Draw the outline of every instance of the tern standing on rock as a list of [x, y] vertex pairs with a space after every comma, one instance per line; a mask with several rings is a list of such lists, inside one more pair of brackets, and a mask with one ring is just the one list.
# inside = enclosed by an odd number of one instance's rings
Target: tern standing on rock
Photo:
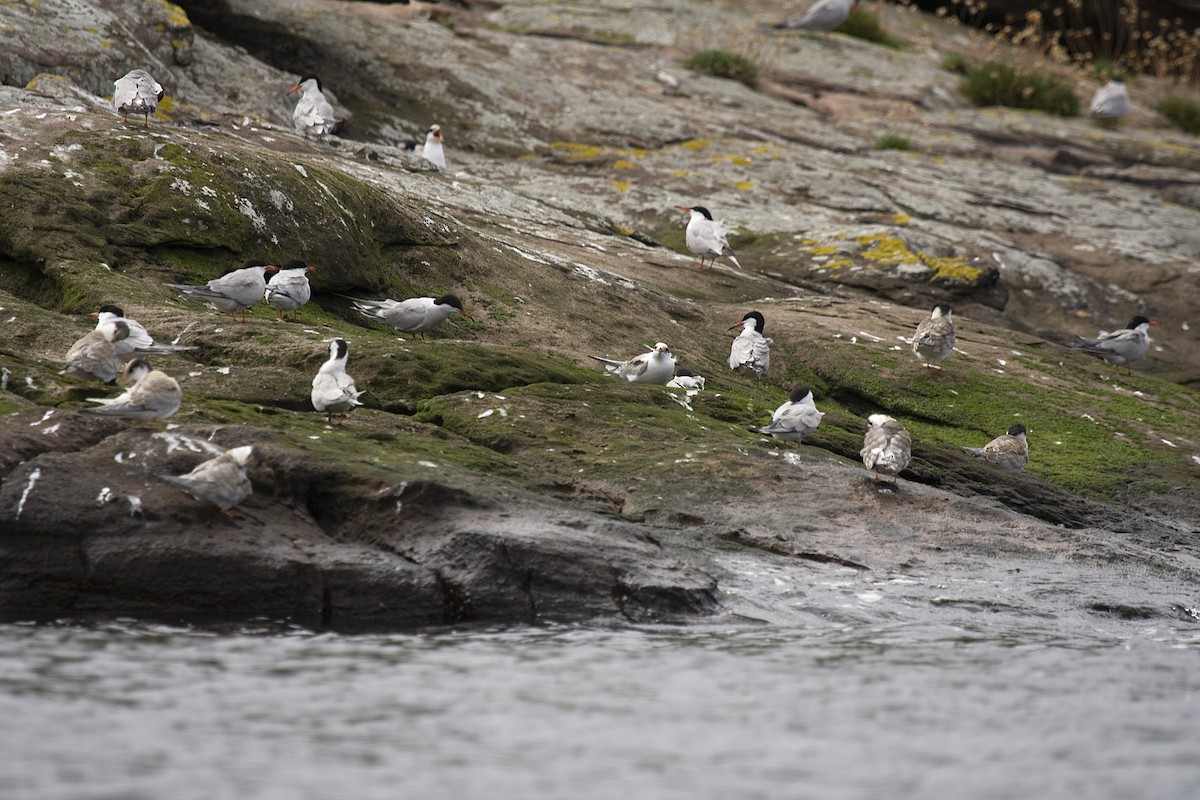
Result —
[[448, 294], [436, 298], [426, 297], [411, 298], [401, 301], [386, 299], [379, 301], [364, 300], [348, 297], [357, 312], [400, 331], [421, 334], [436, 327], [453, 314], [458, 313], [469, 319], [474, 319], [463, 307], [461, 300], [456, 295]]
[[1018, 473], [1022, 471], [1028, 462], [1028, 446], [1025, 425], [1017, 423], [1009, 427], [1007, 433], [992, 440], [982, 448], [964, 447], [964, 450], [978, 457], [999, 465], [1008, 472]]
[[1110, 80], [1104, 85], [1097, 89], [1092, 98], [1088, 112], [1089, 116], [1105, 119], [1117, 119], [1128, 115], [1131, 107], [1127, 90], [1124, 82], [1117, 80]]
[[892, 483], [896, 484], [898, 474], [906, 468], [911, 458], [911, 437], [904, 427], [896, 420], [884, 414], [874, 414], [868, 418], [863, 447], [860, 452], [864, 464], [872, 473], [873, 480], [878, 481], [881, 473], [892, 476]]
[[444, 150], [444, 140], [440, 124], [433, 124], [428, 131], [424, 145], [419, 155], [441, 170], [445, 170], [447, 166]]
[[177, 381], [161, 371], [153, 370], [148, 360], [137, 358], [126, 363], [122, 375], [121, 384], [133, 383], [123, 394], [115, 398], [89, 398], [89, 402], [99, 403], [101, 407], [81, 409], [84, 413], [102, 416], [138, 420], [161, 420], [173, 415], [181, 406], [181, 390]]
[[631, 382], [665, 385], [673, 378], [675, 369], [675, 359], [666, 343], [658, 342], [650, 352], [644, 353], [625, 361], [618, 361], [595, 356], [590, 357], [604, 363], [607, 372]]
[[1126, 328], [1108, 333], [1102, 331], [1097, 338], [1090, 339], [1079, 337], [1069, 346], [1102, 358], [1117, 367], [1118, 374], [1123, 364], [1130, 375], [1133, 375], [1129, 364], [1144, 357], [1148, 350], [1151, 340], [1148, 332], [1150, 327], [1161, 324], [1139, 315], [1130, 320]]
[[293, 111], [293, 122], [295, 130], [307, 138], [309, 135], [324, 137], [331, 133], [337, 122], [333, 107], [324, 96], [320, 80], [315, 76], [309, 75], [302, 78], [298, 84], [288, 92], [289, 95], [301, 90], [302, 94]]
[[164, 95], [163, 87], [157, 83], [147, 71], [140, 69], [134, 69], [115, 81], [112, 101], [114, 109], [121, 114], [124, 122], [128, 122], [128, 113], [141, 113], [144, 117], [144, 127], [148, 127], [148, 116], [156, 111], [157, 105]]
[[252, 486], [245, 470], [255, 454], [252, 445], [246, 445], [230, 449], [218, 456], [202, 463], [185, 475], [180, 476], [160, 475], [162, 479], [181, 487], [198, 500], [214, 503], [223, 511], [227, 511], [252, 494]]
[[773, 414], [771, 422], [766, 426], [752, 429], [756, 432], [770, 435], [780, 440], [800, 443], [809, 434], [817, 429], [824, 414], [816, 408], [811, 391], [806, 385], [796, 385], [790, 393], [788, 401], [780, 405]]
[[311, 400], [315, 410], [326, 414], [327, 420], [331, 425], [333, 415], [338, 413], [343, 419], [354, 407], [363, 405], [358, 399], [364, 392], [357, 390], [354, 380], [345, 372], [345, 366], [348, 360], [348, 344], [343, 340], [337, 339], [330, 343], [330, 357], [320, 368], [312, 383]]
[[277, 321], [286, 321], [287, 312], [296, 311], [311, 299], [311, 287], [307, 275], [315, 269], [302, 260], [296, 259], [285, 264], [266, 284], [264, 298], [267, 305], [282, 312]]
[[219, 311], [229, 313], [234, 322], [240, 322], [234, 314], [241, 312], [241, 323], [246, 323], [246, 311], [264, 297], [266, 289], [265, 272], [278, 270], [278, 266], [271, 266], [260, 260], [254, 259], [244, 262], [242, 267], [216, 279], [211, 280], [205, 285], [191, 285], [165, 284], [178, 290], [185, 295], [205, 300], [210, 306]]
[[725, 257], [740, 269], [741, 267], [727, 241], [727, 231], [721, 222], [714, 220], [708, 209], [700, 206], [691, 207], [677, 206], [679, 210], [691, 213], [685, 232], [685, 242], [688, 249], [700, 257], [700, 263], [692, 267], [703, 270], [705, 258], [712, 257], [714, 264], [717, 257]]
[[912, 352], [922, 360], [922, 366], [933, 369], [942, 370], [941, 362], [953, 352], [956, 341], [956, 334], [950, 306], [945, 304], [938, 304], [932, 311], [930, 317], [919, 323], [912, 341]]
[[774, 26], [780, 29], [801, 30], [827, 33], [833, 31], [846, 21], [856, 0], [818, 0], [803, 12], [793, 14]]
[[763, 315], [755, 310], [747, 313], [742, 319], [728, 330], [741, 329], [739, 335], [733, 340], [728, 361], [730, 368], [745, 376], [758, 378], [765, 374], [770, 365], [770, 340], [761, 334], [766, 324]]
[[68, 351], [65, 358], [64, 371], [78, 377], [93, 377], [106, 383], [113, 382], [121, 368], [121, 359], [116, 349], [116, 344], [128, 337], [131, 328], [123, 321], [119, 321], [108, 327], [93, 329], [75, 342]]

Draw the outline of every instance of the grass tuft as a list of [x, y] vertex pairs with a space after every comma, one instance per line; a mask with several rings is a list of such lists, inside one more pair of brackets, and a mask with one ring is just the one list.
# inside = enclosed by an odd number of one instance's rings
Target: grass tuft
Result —
[[874, 144], [874, 149], [881, 150], [890, 150], [911, 151], [915, 150], [908, 138], [902, 135], [889, 133], [881, 136]]
[[757, 88], [759, 73], [759, 68], [753, 61], [741, 55], [725, 49], [706, 49], [695, 53], [688, 58], [684, 66], [694, 71], [714, 76], [738, 81], [751, 88]]
[[981, 106], [1002, 106], [1014, 108], [1035, 110], [1066, 117], [1078, 116], [1080, 112], [1080, 98], [1069, 85], [1055, 76], [1021, 67], [1003, 61], [990, 61], [980, 65], [968, 67], [962, 88], [965, 95], [975, 104]]
[[1200, 104], [1191, 99], [1177, 96], [1167, 96], [1155, 106], [1155, 110], [1167, 118], [1179, 129], [1190, 134], [1200, 134]]
[[899, 49], [903, 48], [903, 42], [889, 34], [880, 24], [877, 16], [861, 7], [856, 5], [851, 10], [846, 20], [836, 29], [839, 33], [894, 49]]

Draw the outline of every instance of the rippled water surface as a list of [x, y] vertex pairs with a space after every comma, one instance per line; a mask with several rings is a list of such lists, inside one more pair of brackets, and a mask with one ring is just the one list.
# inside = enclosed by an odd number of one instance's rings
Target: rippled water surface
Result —
[[1200, 798], [1200, 643], [1193, 628], [1132, 627], [1119, 637], [1106, 632], [1065, 638], [1049, 629], [991, 630], [967, 622], [961, 626], [897, 625], [821, 630], [767, 628], [539, 629], [398, 636], [344, 636], [304, 632], [220, 634], [129, 623], [91, 627], [0, 625], [0, 798], [71, 798], [641, 798], [1063, 798]]

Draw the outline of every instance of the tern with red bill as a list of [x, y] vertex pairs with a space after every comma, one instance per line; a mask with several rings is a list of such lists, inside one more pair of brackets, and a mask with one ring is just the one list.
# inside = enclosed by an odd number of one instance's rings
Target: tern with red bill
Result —
[[714, 220], [708, 209], [701, 206], [676, 206], [679, 210], [689, 212], [690, 216], [685, 233], [685, 242], [688, 249], [700, 257], [700, 263], [692, 266], [697, 269], [703, 269], [705, 259], [711, 257], [714, 264], [717, 257], [725, 257], [740, 269], [740, 265], [728, 243], [726, 229], [721, 222]]
[[1144, 357], [1148, 350], [1151, 340], [1148, 332], [1150, 327], [1161, 324], [1139, 315], [1130, 320], [1126, 328], [1110, 332], [1101, 332], [1099, 336], [1091, 339], [1079, 337], [1069, 346], [1102, 358], [1117, 367], [1118, 374], [1123, 364], [1131, 376], [1133, 370], [1127, 365]]
[[[234, 322], [247, 323], [246, 311], [264, 297], [266, 286], [265, 272], [280, 269], [260, 260], [254, 259], [244, 262], [242, 267], [210, 281], [204, 285], [165, 284], [187, 296], [205, 300], [213, 309], [230, 314]], [[240, 320], [235, 316], [240, 310], [241, 316]]]

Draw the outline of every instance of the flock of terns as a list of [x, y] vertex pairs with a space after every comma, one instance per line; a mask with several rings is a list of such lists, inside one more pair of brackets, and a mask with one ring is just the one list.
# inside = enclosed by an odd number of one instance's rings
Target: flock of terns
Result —
[[[164, 420], [178, 411], [183, 396], [177, 380], [151, 367], [146, 355], [176, 353], [193, 347], [156, 344], [141, 324], [125, 317], [121, 308], [107, 304], [95, 313], [97, 327], [76, 342], [67, 353], [64, 372], [108, 382], [117, 379], [128, 388], [116, 398], [91, 398], [98, 406], [82, 410], [89, 414], [135, 420]], [[310, 266], [298, 259], [279, 267], [251, 259], [235, 270], [201, 285], [166, 284], [188, 297], [200, 299], [237, 322], [246, 323], [246, 312], [260, 300], [280, 312], [281, 322], [311, 299]], [[252, 447], [242, 445], [201, 464], [185, 476], [161, 476], [226, 511], [251, 493], [246, 471], [254, 456]], [[378, 301], [350, 298], [353, 308], [367, 318], [401, 331], [422, 335], [455, 313], [472, 318], [454, 294], [440, 296]], [[875, 480], [888, 475], [894, 484], [911, 459], [911, 437], [900, 422], [885, 414], [869, 415], [860, 456]], [[329, 356], [312, 380], [311, 403], [331, 424], [337, 415], [342, 422], [363, 395], [347, 372], [348, 344], [341, 338], [329, 344]], [[677, 366], [667, 344], [659, 342], [650, 351], [623, 361], [594, 356], [610, 374], [629, 381], [702, 391], [705, 379]], [[797, 444], [819, 427], [822, 416], [808, 387], [799, 384], [773, 413], [769, 424], [751, 430]], [[742, 268], [727, 240], [728, 232], [705, 206], [677, 206], [689, 214], [684, 243], [700, 260], [695, 269], [711, 268], [720, 257]], [[729, 329], [740, 331], [731, 344], [728, 367], [742, 375], [760, 379], [769, 369], [771, 340], [764, 336], [765, 320], [760, 312], [751, 311]], [[1149, 345], [1148, 327], [1157, 323], [1138, 315], [1123, 329], [1070, 344], [1120, 367], [1144, 357]], [[940, 303], [917, 327], [910, 346], [925, 367], [939, 370], [956, 345], [951, 307]], [[339, 123], [316, 75], [304, 76], [288, 94], [301, 93], [292, 115], [295, 130], [304, 136], [328, 136]], [[127, 121], [130, 114], [142, 114], [144, 127], [165, 92], [147, 71], [136, 68], [114, 82], [113, 107]], [[1016, 424], [982, 448], [963, 448], [1013, 473], [1023, 471], [1029, 457], [1025, 426]], [[856, 0], [821, 0], [777, 24], [777, 28], [829, 32], [843, 24]], [[1123, 82], [1111, 81], [1097, 92], [1090, 111], [1094, 116], [1120, 117], [1130, 110]], [[439, 169], [447, 168], [440, 125], [429, 128], [424, 145], [414, 149]]]

